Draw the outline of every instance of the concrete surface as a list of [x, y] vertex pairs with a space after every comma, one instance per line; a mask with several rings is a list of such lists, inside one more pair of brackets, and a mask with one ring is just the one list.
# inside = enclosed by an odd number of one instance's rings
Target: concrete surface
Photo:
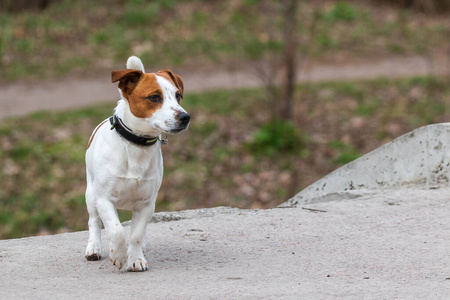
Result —
[[[0, 299], [128, 299], [132, 298], [155, 299], [414, 299], [448, 299], [450, 295], [450, 261], [449, 257], [450, 235], [450, 188], [429, 189], [419, 186], [387, 190], [352, 199], [318, 203], [296, 208], [280, 208], [265, 210], [247, 210], [230, 212], [225, 209], [196, 218], [150, 224], [147, 233], [148, 244], [145, 253], [151, 269], [143, 273], [129, 273], [116, 270], [107, 258], [91, 263], [84, 258], [85, 245], [88, 238], [88, 232], [69, 233], [51, 236], [0, 241]], [[108, 239], [103, 240], [105, 257]]]
[[348, 164], [338, 169], [307, 187], [281, 206], [295, 206], [304, 204], [356, 197], [362, 194], [376, 193], [380, 189], [393, 188], [417, 184], [432, 188], [449, 185], [450, 171], [450, 123], [441, 123], [422, 127], [410, 132]]

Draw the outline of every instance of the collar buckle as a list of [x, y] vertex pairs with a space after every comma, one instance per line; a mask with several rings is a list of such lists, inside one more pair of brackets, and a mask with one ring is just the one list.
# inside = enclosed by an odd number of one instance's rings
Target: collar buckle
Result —
[[162, 140], [160, 135], [159, 139], [162, 145], [167, 145], [168, 143], [167, 133], [166, 135], [165, 133], [165, 138], [163, 139]]

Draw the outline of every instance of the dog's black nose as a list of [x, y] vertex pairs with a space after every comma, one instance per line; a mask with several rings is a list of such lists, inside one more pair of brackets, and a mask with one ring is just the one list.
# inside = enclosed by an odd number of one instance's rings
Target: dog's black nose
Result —
[[181, 112], [178, 117], [178, 118], [181, 123], [185, 125], [189, 123], [190, 119], [190, 115], [186, 114], [188, 113], [182, 112]]

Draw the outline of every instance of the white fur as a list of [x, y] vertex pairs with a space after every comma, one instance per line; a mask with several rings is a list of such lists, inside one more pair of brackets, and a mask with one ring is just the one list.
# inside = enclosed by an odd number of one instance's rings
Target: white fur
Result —
[[156, 76], [157, 81], [163, 90], [164, 100], [162, 108], [155, 113], [152, 117], [148, 119], [151, 127], [157, 128], [163, 132], [174, 133], [171, 131], [177, 128], [176, 113], [186, 112], [178, 103], [175, 94], [178, 89], [169, 82], [169, 81], [162, 77]]
[[142, 71], [144, 74], [145, 72], [145, 70], [142, 62], [139, 58], [135, 56], [132, 56], [128, 58], [127, 63], [126, 65], [127, 69], [132, 69]]
[[[136, 146], [125, 140], [114, 130], [110, 129], [110, 124], [107, 120], [103, 125], [99, 125], [98, 129], [86, 154], [87, 179], [86, 200], [89, 217], [89, 239], [86, 251], [86, 259], [101, 258], [101, 224], [103, 223], [110, 238], [109, 256], [114, 265], [120, 270], [128, 260], [127, 271], [144, 271], [148, 269], [148, 264], [143, 255], [144, 240], [147, 224], [154, 212], [156, 198], [163, 178], [163, 162], [160, 142], [148, 147]], [[170, 133], [177, 129], [176, 111], [185, 111], [177, 102], [175, 96], [176, 88], [164, 78], [157, 76], [157, 81], [160, 85], [164, 94], [163, 106], [148, 119], [138, 118], [131, 113], [127, 100], [122, 97], [115, 109], [115, 114], [122, 119], [125, 124], [137, 134], [157, 136], [162, 132]], [[119, 220], [116, 209], [123, 209], [132, 210], [133, 214], [129, 244], [127, 245], [124, 229]], [[139, 68], [143, 69], [142, 62], [136, 57], [129, 57], [127, 67]]]

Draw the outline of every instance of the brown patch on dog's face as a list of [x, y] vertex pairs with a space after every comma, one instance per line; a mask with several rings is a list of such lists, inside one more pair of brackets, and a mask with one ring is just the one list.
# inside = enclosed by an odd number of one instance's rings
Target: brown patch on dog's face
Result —
[[[122, 71], [114, 71], [112, 75], [113, 81], [120, 81], [119, 87], [122, 91], [123, 97], [127, 99], [129, 104], [130, 110], [135, 117], [142, 118], [150, 118], [157, 110], [161, 108], [164, 100], [163, 92], [157, 81], [155, 74], [143, 73], [139, 71], [131, 70], [124, 70]], [[138, 77], [136, 81], [136, 76]]]

